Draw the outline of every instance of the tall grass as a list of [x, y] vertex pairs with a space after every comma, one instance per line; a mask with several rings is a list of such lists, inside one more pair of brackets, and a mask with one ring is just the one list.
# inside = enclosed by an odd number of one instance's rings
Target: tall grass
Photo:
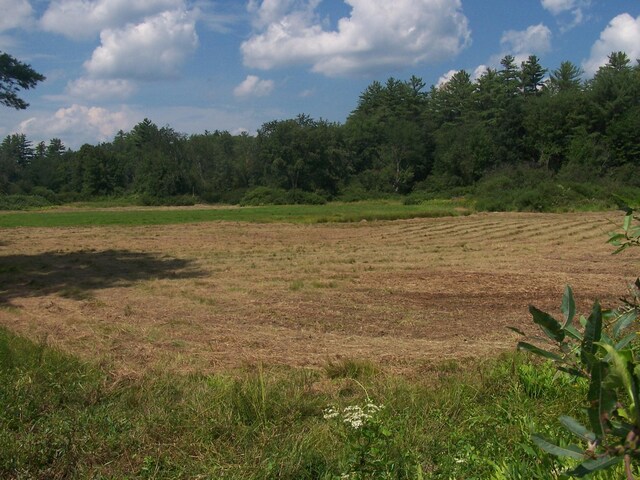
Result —
[[393, 478], [473, 479], [500, 478], [553, 479], [563, 466], [534, 447], [528, 439], [532, 429], [556, 439], [557, 416], [572, 409], [580, 416], [576, 390], [586, 387], [553, 378], [552, 369], [531, 365], [527, 360], [514, 354], [467, 369], [454, 363], [427, 368], [419, 378], [397, 377], [361, 360], [329, 364], [326, 372], [301, 369], [255, 367], [216, 375], [156, 373], [142, 378], [116, 378], [42, 344], [34, 344], [0, 329], [0, 478], [136, 478], [337, 479], [344, 472], [353, 448], [343, 433], [322, 416], [328, 405], [342, 407], [368, 401], [386, 405], [381, 412], [385, 433], [384, 451], [376, 453], [395, 471]]

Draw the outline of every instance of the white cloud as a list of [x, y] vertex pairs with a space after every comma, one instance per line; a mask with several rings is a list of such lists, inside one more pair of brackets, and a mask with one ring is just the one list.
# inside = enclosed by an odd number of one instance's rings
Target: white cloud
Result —
[[549, 51], [551, 47], [551, 38], [552, 34], [549, 28], [542, 24], [529, 26], [526, 30], [521, 31], [511, 30], [504, 32], [500, 43], [511, 53], [517, 56], [526, 56], [530, 54], [540, 54]]
[[460, 0], [398, 0], [391, 2], [364, 0], [344, 0], [352, 9], [349, 17], [341, 18], [338, 22], [336, 30], [326, 30], [314, 11], [320, 0], [264, 0], [260, 2], [253, 0], [249, 2], [249, 10], [254, 16], [254, 23], [260, 31], [241, 45], [245, 65], [256, 68], [265, 69], [294, 64], [311, 65], [313, 71], [330, 76], [339, 76], [374, 72], [387, 68], [397, 68], [447, 59], [457, 54], [470, 43], [470, 32], [467, 19], [463, 14]]
[[485, 74], [490, 67], [484, 64], [482, 64], [477, 66], [474, 70], [473, 74], [471, 76], [472, 81], [476, 81], [477, 80]]
[[244, 97], [253, 96], [260, 97], [268, 95], [274, 90], [274, 82], [271, 80], [262, 80], [258, 77], [253, 75], [248, 75], [245, 80], [235, 87], [233, 92], [236, 97]]
[[452, 78], [458, 71], [453, 69], [440, 76], [436, 83], [435, 88], [439, 88], [448, 83]]
[[321, 0], [262, 0], [262, 3], [258, 0], [250, 0], [246, 9], [253, 15], [253, 23], [256, 27], [261, 28], [267, 27], [273, 23], [277, 23], [285, 17], [289, 15], [293, 15], [304, 19], [305, 23], [311, 22], [315, 17], [315, 9], [319, 4]]
[[136, 25], [130, 24], [120, 29], [108, 29], [100, 32], [101, 46], [94, 50], [91, 59], [83, 64], [90, 76], [96, 78], [112, 78], [154, 80], [160, 78], [169, 78], [177, 76], [179, 67], [196, 48], [198, 43], [194, 16], [185, 11], [166, 11], [148, 18]]
[[119, 27], [128, 23], [136, 23], [148, 16], [168, 10], [184, 8], [184, 0], [53, 0], [40, 20], [43, 29], [76, 39], [85, 38], [97, 35], [102, 29]]
[[118, 110], [108, 110], [104, 108], [74, 104], [67, 108], [61, 108], [52, 114], [43, 114], [31, 117], [23, 121], [19, 125], [18, 131], [25, 134], [31, 138], [61, 138], [68, 145], [74, 147], [86, 142], [92, 143], [111, 140], [119, 130], [129, 130], [135, 123], [135, 119], [139, 116], [126, 107], [122, 107]]
[[217, 2], [213, 2], [209, 0], [192, 0], [188, 3], [193, 6], [193, 11], [200, 23], [210, 30], [215, 32], [224, 34], [232, 32], [234, 25], [244, 21], [246, 16], [243, 14], [230, 12], [221, 13], [217, 7]]
[[315, 96], [316, 92], [316, 89], [314, 88], [310, 88], [312, 89], [305, 89], [298, 94], [299, 97], [302, 98], [307, 98]]
[[0, 12], [3, 12], [0, 16], [0, 32], [16, 28], [23, 28], [31, 23], [32, 20], [33, 10], [28, 0], [0, 0]]
[[542, 0], [541, 2], [544, 9], [548, 10], [554, 15], [558, 15], [564, 12], [569, 11], [576, 8], [577, 0]]
[[541, 3], [544, 9], [548, 10], [552, 15], [557, 16], [570, 12], [573, 16], [573, 21], [569, 24], [564, 26], [562, 30], [567, 30], [580, 24], [584, 21], [585, 17], [584, 11], [590, 7], [590, 0], [541, 0]]
[[108, 99], [124, 99], [129, 97], [135, 92], [136, 88], [135, 84], [131, 80], [117, 79], [95, 79], [83, 77], [72, 81], [67, 84], [66, 93], [73, 98], [80, 98], [94, 101]]
[[624, 13], [613, 18], [592, 47], [589, 59], [583, 62], [583, 68], [586, 74], [591, 75], [595, 74], [599, 67], [606, 64], [608, 60], [608, 56], [613, 52], [622, 51], [626, 53], [632, 61], [640, 57], [640, 16], [635, 18], [628, 14]]

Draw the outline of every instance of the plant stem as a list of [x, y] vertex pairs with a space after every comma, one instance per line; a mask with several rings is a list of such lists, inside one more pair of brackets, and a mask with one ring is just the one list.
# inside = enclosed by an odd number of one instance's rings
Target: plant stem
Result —
[[634, 480], [634, 477], [631, 468], [631, 458], [629, 454], [625, 454], [624, 458], [625, 470], [627, 480]]

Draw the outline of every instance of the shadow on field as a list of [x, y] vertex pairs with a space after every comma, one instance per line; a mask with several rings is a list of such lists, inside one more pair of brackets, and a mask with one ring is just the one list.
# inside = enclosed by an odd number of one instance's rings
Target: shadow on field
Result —
[[195, 268], [192, 261], [168, 257], [160, 257], [147, 253], [133, 252], [125, 250], [108, 250], [106, 251], [48, 252], [34, 255], [12, 255], [0, 256], [0, 304], [8, 304], [14, 298], [39, 296], [55, 293], [68, 298], [83, 299], [89, 298], [93, 290], [119, 286], [127, 286], [137, 281], [151, 278], [164, 279], [180, 279], [201, 277], [205, 273]]

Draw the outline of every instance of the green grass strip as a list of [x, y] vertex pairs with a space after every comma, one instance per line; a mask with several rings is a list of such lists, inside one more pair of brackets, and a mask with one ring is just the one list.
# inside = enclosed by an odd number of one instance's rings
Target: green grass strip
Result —
[[87, 209], [62, 211], [56, 210], [0, 213], [0, 228], [23, 227], [63, 227], [125, 225], [129, 226], [175, 224], [220, 221], [270, 223], [275, 222], [298, 223], [353, 222], [365, 220], [391, 220], [424, 217], [437, 217], [459, 215], [466, 212], [461, 204], [445, 200], [435, 200], [416, 205], [404, 205], [399, 202], [388, 202], [332, 203], [318, 206], [298, 205], [267, 206], [232, 208], [192, 208], [164, 209], [160, 208], [138, 209], [134, 207], [120, 210], [107, 210]]

